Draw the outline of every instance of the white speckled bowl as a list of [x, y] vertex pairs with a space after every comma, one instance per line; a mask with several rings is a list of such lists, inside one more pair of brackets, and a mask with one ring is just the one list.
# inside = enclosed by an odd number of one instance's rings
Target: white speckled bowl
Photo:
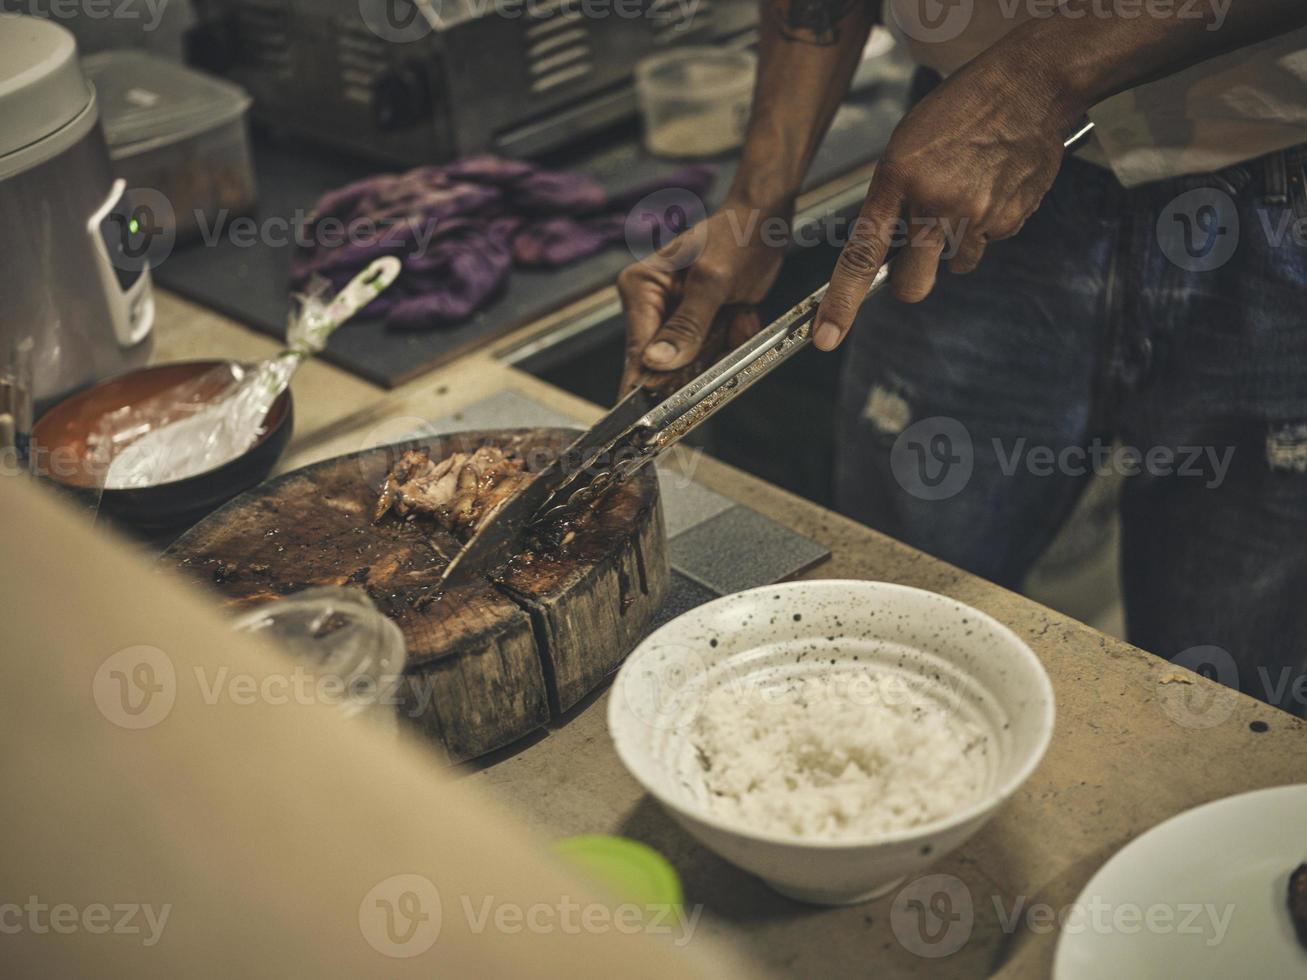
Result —
[[[688, 832], [729, 861], [757, 875], [784, 895], [815, 904], [851, 904], [878, 897], [968, 840], [1023, 783], [1041, 761], [1054, 729], [1054, 697], [1048, 676], [1031, 650], [1010, 630], [987, 615], [938, 594], [887, 583], [830, 580], [792, 583], [746, 591], [702, 605], [658, 629], [638, 647], [619, 672], [609, 704], [609, 726], [618, 754], [630, 772]], [[823, 840], [768, 834], [729, 821], [711, 811], [689, 732], [706, 694], [720, 684], [813, 671], [866, 671], [869, 664], [877, 671], [900, 672], [914, 693], [967, 716], [986, 732], [982, 763], [987, 771], [985, 792], [974, 804], [941, 819], [906, 830], [869, 837]]]

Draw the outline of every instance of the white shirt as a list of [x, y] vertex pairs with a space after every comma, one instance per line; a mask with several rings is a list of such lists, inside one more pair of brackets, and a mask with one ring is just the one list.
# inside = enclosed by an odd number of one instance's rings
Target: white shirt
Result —
[[[1111, 167], [1124, 185], [1132, 186], [1173, 176], [1214, 171], [1307, 141], [1307, 29], [1300, 30], [1208, 60], [1176, 74], [1114, 96], [1089, 111], [1096, 126], [1095, 141], [1081, 155]], [[947, 75], [963, 65], [1020, 23], [1046, 12], [1061, 0], [886, 0], [888, 23], [918, 62]], [[1166, 16], [1194, 16], [1196, 11], [1221, 24], [1232, 0], [1101, 0], [1101, 8], [1117, 11], [1163, 11]]]

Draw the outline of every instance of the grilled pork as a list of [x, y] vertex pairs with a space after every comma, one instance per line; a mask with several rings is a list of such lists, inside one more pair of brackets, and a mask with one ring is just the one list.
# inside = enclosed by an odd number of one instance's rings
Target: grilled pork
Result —
[[385, 479], [374, 514], [374, 522], [392, 510], [405, 517], [415, 514], [429, 515], [441, 526], [461, 537], [469, 537], [501, 501], [513, 495], [533, 478], [520, 456], [493, 446], [484, 446], [471, 453], [457, 452], [434, 463], [424, 452], [412, 451], [406, 452]]

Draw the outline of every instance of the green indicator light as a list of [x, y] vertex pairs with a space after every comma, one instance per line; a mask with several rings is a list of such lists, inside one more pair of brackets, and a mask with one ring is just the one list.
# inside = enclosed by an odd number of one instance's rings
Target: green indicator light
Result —
[[130, 219], [128, 227], [131, 234], [136, 234], [140, 229], [140, 223], [136, 218]]

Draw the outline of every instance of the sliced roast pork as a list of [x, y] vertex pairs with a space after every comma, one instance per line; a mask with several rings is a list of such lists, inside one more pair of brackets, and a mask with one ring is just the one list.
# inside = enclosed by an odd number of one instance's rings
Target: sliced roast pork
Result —
[[533, 478], [525, 468], [525, 460], [515, 453], [493, 446], [484, 446], [470, 453], [456, 452], [434, 463], [426, 453], [415, 451], [406, 452], [385, 479], [373, 518], [379, 520], [392, 510], [404, 517], [419, 514], [431, 516], [440, 526], [463, 538], [469, 537], [501, 501], [513, 495]]

